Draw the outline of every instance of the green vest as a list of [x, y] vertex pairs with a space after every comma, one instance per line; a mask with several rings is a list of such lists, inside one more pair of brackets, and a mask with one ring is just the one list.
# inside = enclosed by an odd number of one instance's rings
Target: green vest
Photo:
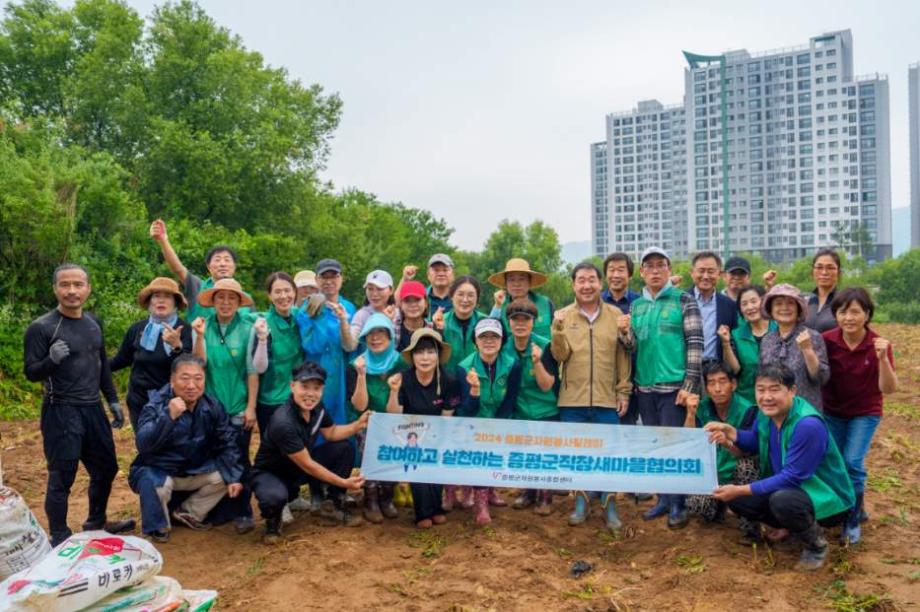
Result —
[[[837, 514], [853, 507], [855, 500], [854, 490], [843, 459], [832, 435], [828, 434], [828, 446], [815, 473], [800, 486], [813, 502], [816, 519], [820, 520]], [[797, 423], [804, 417], [818, 417], [826, 425], [823, 415], [804, 399], [797, 396], [781, 427], [780, 434], [782, 459], [785, 463], [786, 452]], [[760, 459], [760, 471], [762, 479], [771, 476], [773, 472], [769, 457], [769, 426], [771, 419], [760, 412], [757, 419], [757, 425]]]
[[[735, 353], [741, 367], [737, 377], [737, 385], [736, 394], [740, 395], [753, 404], [757, 404], [754, 391], [756, 372], [759, 366], [760, 358], [760, 344], [754, 336], [747, 321], [742, 321], [732, 333], [732, 337], [735, 345]], [[767, 332], [777, 329], [776, 321], [770, 320]]]
[[[518, 394], [513, 418], [523, 420], [539, 420], [558, 415], [557, 397], [553, 389], [544, 391], [538, 386], [534, 372], [534, 366], [530, 354], [530, 343], [523, 354], [519, 354], [514, 345], [513, 338], [509, 337], [501, 351], [521, 363], [521, 383]], [[549, 350], [550, 341], [533, 333], [529, 341], [544, 350]]]
[[507, 391], [509, 375], [515, 363], [513, 358], [502, 352], [498, 354], [495, 364], [495, 376], [493, 381], [488, 374], [484, 365], [477, 352], [466, 357], [458, 366], [467, 372], [472, 368], [478, 373], [480, 384], [479, 411], [476, 416], [484, 418], [494, 418], [498, 408], [504, 399]]
[[226, 328], [222, 337], [216, 315], [212, 313], [206, 317], [205, 342], [207, 356], [206, 391], [222, 403], [228, 415], [236, 415], [245, 411], [248, 399], [247, 372], [247, 353], [252, 325], [246, 321], [237, 313]]
[[468, 356], [477, 351], [474, 341], [474, 332], [476, 323], [487, 315], [477, 310], [473, 310], [465, 333], [456, 318], [454, 311], [447, 312], [444, 316], [445, 325], [442, 334], [443, 340], [451, 346], [451, 356], [445, 366], [447, 372], [452, 376], [458, 365]]
[[[550, 338], [553, 319], [552, 312], [552, 305], [549, 299], [545, 296], [529, 292], [528, 297], [535, 305], [537, 309], [537, 316], [534, 322], [532, 333], [543, 338]], [[510, 302], [510, 296], [502, 306], [500, 316], [506, 335], [510, 336], [510, 329], [506, 313], [507, 308]]]
[[[719, 484], [727, 484], [731, 482], [737, 463], [737, 458], [727, 449], [719, 445], [717, 449], [717, 467]], [[748, 402], [736, 392], [733, 396], [724, 422], [729, 424], [737, 429], [741, 429], [745, 415], [750, 407], [754, 405]], [[696, 415], [697, 424], [701, 427], [710, 422], [722, 422], [717, 415], [715, 406], [710, 398], [706, 398], [700, 404]]]
[[679, 384], [683, 382], [686, 372], [686, 356], [683, 326], [683, 315], [680, 298], [682, 292], [674, 287], [668, 287], [659, 292], [654, 300], [642, 296], [634, 301], [630, 309], [632, 325], [637, 340], [635, 378], [636, 385], [648, 387], [660, 384]]
[[301, 345], [300, 333], [294, 317], [295, 313], [293, 309], [287, 320], [278, 314], [273, 306], [263, 315], [267, 322], [270, 330], [271, 353], [268, 366], [266, 370], [260, 377], [258, 400], [259, 404], [275, 406], [285, 403], [290, 394], [290, 385], [293, 369], [304, 361], [304, 354]]
[[[384, 374], [372, 374], [368, 373], [366, 376], [366, 383], [368, 398], [368, 405], [367, 410], [375, 412], [386, 412], [386, 407], [389, 397], [389, 387], [387, 383], [388, 378], [397, 373], [402, 372], [407, 368], [402, 361], [397, 361], [396, 365]], [[351, 401], [351, 397], [347, 397], [346, 401], [347, 413], [346, 417], [349, 422], [357, 420], [362, 413], [355, 408]], [[354, 361], [361, 355], [359, 354], [350, 360], [349, 364], [353, 367]]]

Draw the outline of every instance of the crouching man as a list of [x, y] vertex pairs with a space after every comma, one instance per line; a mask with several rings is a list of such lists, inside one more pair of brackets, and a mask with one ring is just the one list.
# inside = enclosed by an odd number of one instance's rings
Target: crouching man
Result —
[[172, 362], [170, 382], [160, 390], [151, 392], [148, 401], [140, 415], [136, 439], [138, 454], [130, 469], [129, 484], [140, 497], [143, 533], [158, 542], [168, 542], [171, 525], [169, 508], [174, 490], [191, 493], [171, 514], [171, 519], [198, 531], [211, 528], [204, 518], [223, 496], [237, 497], [242, 489], [243, 466], [238, 453], [235, 432], [221, 403], [205, 392], [205, 363], [199, 358], [186, 353]]
[[[355, 452], [347, 439], [366, 428], [370, 412], [366, 412], [357, 420], [347, 425], [336, 425], [321, 401], [327, 372], [316, 363], [307, 362], [294, 369], [290, 396], [287, 402], [273, 413], [255, 459], [251, 476], [251, 486], [266, 524], [263, 542], [271, 544], [281, 540], [282, 513], [285, 505], [298, 497], [301, 485], [322, 482], [330, 484], [330, 498], [324, 501], [320, 511], [321, 515], [335, 523], [355, 526], [364, 521], [346, 506], [346, 489], [360, 489], [364, 484], [365, 478], [351, 475], [355, 460]], [[320, 432], [326, 443], [317, 445]]]
[[718, 487], [713, 494], [716, 499], [727, 503], [733, 512], [751, 521], [756, 530], [748, 534], [749, 539], [759, 540], [759, 521], [776, 528], [786, 529], [801, 541], [804, 548], [796, 570], [815, 570], [823, 566], [828, 553], [828, 546], [820, 527], [842, 524], [855, 500], [854, 491], [842, 457], [821, 414], [803, 398], [796, 396], [795, 374], [783, 364], [767, 364], [760, 367], [755, 380], [755, 394], [760, 412], [750, 430], [738, 430], [729, 423], [711, 421], [703, 427], [710, 432], [710, 440], [731, 449], [735, 445], [743, 451], [758, 456], [761, 479], [746, 485], [729, 484]]

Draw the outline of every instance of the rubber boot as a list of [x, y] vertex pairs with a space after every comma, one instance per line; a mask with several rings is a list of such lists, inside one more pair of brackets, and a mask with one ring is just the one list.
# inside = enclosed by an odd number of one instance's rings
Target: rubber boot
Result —
[[489, 490], [486, 488], [477, 488], [474, 492], [475, 516], [475, 521], [477, 525], [486, 525], [492, 522], [489, 512]]
[[607, 529], [611, 531], [619, 531], [622, 527], [622, 523], [617, 513], [615, 499], [615, 493], [604, 493], [602, 496], [602, 506], [605, 511], [605, 524]]
[[656, 519], [669, 513], [669, 496], [660, 494], [655, 505], [644, 513], [643, 513], [642, 518], [647, 521]]
[[819, 569], [823, 566], [828, 555], [828, 545], [826, 540], [823, 536], [821, 528], [815, 520], [805, 531], [795, 534], [802, 542], [804, 547], [799, 560], [795, 567], [798, 571], [813, 571]]
[[488, 490], [488, 497], [489, 505], [495, 507], [505, 507], [508, 505], [507, 501], [502, 498], [497, 492], [495, 488], [490, 487]]
[[534, 511], [537, 515], [543, 516], [547, 516], [551, 515], [553, 511], [552, 504], [553, 494], [551, 490], [541, 490], [537, 492], [537, 502]]
[[856, 495], [856, 502], [853, 508], [848, 515], [846, 520], [842, 528], [840, 538], [842, 544], [852, 546], [858, 544], [861, 538], [861, 529], [860, 518], [863, 504], [864, 494], [860, 493]]
[[688, 522], [688, 514], [684, 504], [684, 496], [680, 495], [669, 495], [669, 509], [667, 523], [668, 528], [673, 529], [681, 529], [687, 526]]
[[569, 526], [576, 526], [584, 523], [589, 513], [589, 501], [586, 493], [582, 491], [576, 492], [575, 507], [568, 519]]
[[468, 510], [473, 508], [475, 505], [475, 488], [467, 486], [459, 486], [457, 487], [459, 494], [461, 507]]
[[395, 486], [393, 500], [394, 505], [398, 507], [406, 507], [407, 505], [403, 487], [404, 483], [400, 483]]
[[365, 519], [374, 524], [379, 524], [383, 522], [383, 516], [379, 504], [379, 486], [375, 483], [369, 483], [364, 485], [364, 505], [363, 514]]
[[380, 511], [385, 518], [391, 519], [399, 517], [399, 512], [393, 503], [394, 491], [394, 483], [378, 483], [379, 503]]
[[446, 514], [453, 510], [456, 503], [456, 497], [457, 485], [445, 485], [443, 488], [442, 508]]
[[512, 504], [512, 508], [517, 509], [515, 510], [525, 509], [535, 504], [537, 495], [537, 491], [530, 489], [524, 489]]

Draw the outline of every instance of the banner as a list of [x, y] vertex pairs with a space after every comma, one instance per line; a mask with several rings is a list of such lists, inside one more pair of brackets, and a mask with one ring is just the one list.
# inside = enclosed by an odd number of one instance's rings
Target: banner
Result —
[[688, 428], [630, 426], [373, 413], [369, 422], [361, 472], [369, 480], [518, 488], [685, 494], [710, 494], [717, 486], [716, 450], [702, 429]]

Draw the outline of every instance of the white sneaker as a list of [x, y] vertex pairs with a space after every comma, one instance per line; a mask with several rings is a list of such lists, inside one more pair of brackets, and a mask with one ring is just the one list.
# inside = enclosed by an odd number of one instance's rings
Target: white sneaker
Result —
[[305, 512], [310, 510], [311, 508], [310, 502], [299, 496], [289, 503], [287, 507], [290, 511], [297, 512]]
[[290, 509], [288, 504], [283, 508], [281, 520], [283, 525], [288, 525], [294, 521], [294, 517]]

